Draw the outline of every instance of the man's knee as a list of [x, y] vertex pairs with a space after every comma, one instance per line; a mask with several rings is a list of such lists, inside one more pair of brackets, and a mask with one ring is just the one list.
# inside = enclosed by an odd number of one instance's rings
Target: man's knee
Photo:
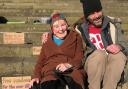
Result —
[[95, 63], [93, 64], [96, 64], [99, 63], [97, 64], [101, 63], [101, 65], [103, 61], [104, 63], [107, 58], [106, 52], [101, 50], [97, 50], [95, 51], [91, 54], [89, 55], [85, 64], [86, 66], [89, 62], [89, 64]]
[[91, 54], [90, 55], [88, 58], [89, 60], [90, 58], [90, 60], [94, 58], [95, 59], [106, 59], [107, 57], [106, 51], [98, 50], [95, 51]]
[[121, 61], [122, 62], [126, 62], [127, 58], [123, 53], [124, 52], [120, 52], [116, 54], [110, 54], [109, 57], [111, 59], [116, 60], [120, 62]]
[[97, 50], [95, 51], [88, 57], [86, 62], [84, 66], [85, 70], [87, 70], [87, 68], [92, 67], [95, 69], [96, 68], [100, 67], [104, 67], [106, 63], [107, 57], [106, 52], [105, 51]]

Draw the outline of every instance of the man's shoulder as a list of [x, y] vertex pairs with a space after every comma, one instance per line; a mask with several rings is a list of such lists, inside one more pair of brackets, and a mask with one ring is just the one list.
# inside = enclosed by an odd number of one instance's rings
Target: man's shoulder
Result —
[[79, 26], [85, 22], [85, 20], [84, 16], [80, 18], [76, 21], [75, 22], [73, 25], [73, 27]]
[[109, 21], [114, 24], [116, 23], [120, 23], [121, 25], [122, 21], [121, 18], [109, 16], [105, 16], [109, 19]]

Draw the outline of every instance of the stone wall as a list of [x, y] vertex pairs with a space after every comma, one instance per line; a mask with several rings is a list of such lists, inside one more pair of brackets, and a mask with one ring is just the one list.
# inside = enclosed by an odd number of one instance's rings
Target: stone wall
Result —
[[[55, 10], [63, 12], [68, 18], [70, 23], [72, 23], [76, 20], [81, 16], [83, 15], [82, 11], [81, 2], [80, 4], [79, 0], [69, 0], [71, 1], [65, 0], [33, 0], [0, 0], [0, 15], [5, 16], [10, 20], [17, 19], [21, 20], [26, 20], [27, 17], [33, 17], [37, 16], [38, 17], [47, 16], [51, 14]], [[128, 10], [127, 12], [128, 6], [128, 1], [126, 0], [102, 0], [103, 10], [106, 15], [108, 15], [121, 18], [124, 24], [123, 25], [124, 29], [126, 29], [128, 28], [127, 23], [128, 25]]]

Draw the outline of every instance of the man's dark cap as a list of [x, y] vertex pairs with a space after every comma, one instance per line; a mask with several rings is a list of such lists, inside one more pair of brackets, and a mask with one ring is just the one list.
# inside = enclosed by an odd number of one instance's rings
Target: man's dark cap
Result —
[[91, 14], [95, 12], [100, 11], [102, 10], [102, 6], [100, 0], [80, 0], [81, 4], [82, 2], [83, 8], [83, 9], [85, 17], [87, 17]]

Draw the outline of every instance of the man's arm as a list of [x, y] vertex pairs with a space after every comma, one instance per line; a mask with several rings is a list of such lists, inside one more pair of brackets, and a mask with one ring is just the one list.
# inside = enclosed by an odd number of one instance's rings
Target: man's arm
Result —
[[112, 38], [113, 44], [107, 47], [107, 51], [111, 52], [112, 53], [119, 53], [117, 52], [122, 51], [126, 54], [128, 54], [128, 50], [126, 46], [127, 46], [126, 43], [126, 42], [123, 37], [124, 33], [123, 35], [123, 30], [121, 26], [122, 21], [121, 20], [120, 18], [116, 18], [107, 16], [110, 18], [111, 22], [110, 23], [110, 33]]
[[48, 36], [49, 32], [44, 32], [46, 33], [43, 33], [41, 38], [42, 42], [42, 44], [46, 43], [48, 39]]

